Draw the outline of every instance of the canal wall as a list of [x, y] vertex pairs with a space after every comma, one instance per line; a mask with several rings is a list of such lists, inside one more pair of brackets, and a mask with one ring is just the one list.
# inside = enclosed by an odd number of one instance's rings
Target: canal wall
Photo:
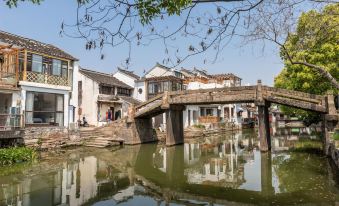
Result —
[[28, 147], [36, 148], [44, 150], [48, 149], [59, 148], [68, 146], [81, 145], [82, 143], [82, 139], [80, 138], [80, 134], [78, 130], [71, 130], [67, 128], [63, 127], [28, 127], [24, 129], [22, 140], [22, 144]]

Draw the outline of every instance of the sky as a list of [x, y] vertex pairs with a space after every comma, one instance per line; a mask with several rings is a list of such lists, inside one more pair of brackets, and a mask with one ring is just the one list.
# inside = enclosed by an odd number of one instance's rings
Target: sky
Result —
[[[76, 6], [75, 1], [67, 0], [46, 0], [40, 5], [34, 5], [27, 3], [22, 3], [16, 8], [9, 9], [5, 4], [4, 1], [0, 1], [0, 30], [37, 40], [46, 43], [52, 44], [69, 53], [79, 59], [79, 63], [81, 67], [103, 72], [112, 73], [122, 66], [128, 52], [127, 45], [121, 46], [117, 48], [105, 47], [104, 52], [105, 58], [101, 60], [99, 51], [95, 50], [89, 51], [85, 49], [85, 40], [59, 36], [60, 26], [63, 21], [68, 22], [74, 22], [76, 18]], [[257, 80], [261, 79], [263, 84], [272, 86], [274, 82], [274, 78], [283, 69], [283, 64], [279, 56], [278, 48], [273, 43], [266, 43], [264, 52], [262, 49], [262, 45], [258, 43], [256, 44], [243, 45], [240, 39], [234, 39], [232, 43], [221, 52], [218, 59], [215, 63], [203, 63], [204, 55], [209, 55], [208, 52], [199, 56], [195, 56], [182, 63], [179, 67], [190, 68], [194, 67], [207, 70], [210, 74], [225, 73], [233, 73], [243, 79], [241, 84], [256, 84]], [[149, 46], [134, 48], [132, 51], [132, 61], [129, 69], [135, 73], [142, 76], [144, 71], [151, 69], [157, 62], [161, 63], [164, 57], [163, 52], [158, 52], [164, 50], [163, 46], [158, 43], [154, 43]], [[180, 45], [185, 43], [183, 38], [175, 42]]]

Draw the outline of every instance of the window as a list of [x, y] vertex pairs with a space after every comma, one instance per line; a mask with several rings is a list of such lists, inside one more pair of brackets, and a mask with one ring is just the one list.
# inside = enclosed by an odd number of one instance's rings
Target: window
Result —
[[43, 72], [42, 69], [43, 68], [42, 65], [42, 56], [37, 55], [33, 54], [32, 55], [32, 71], [35, 72], [41, 73]]
[[139, 88], [138, 91], [139, 94], [142, 94], [143, 91], [142, 88]]
[[73, 69], [69, 69], [68, 81], [71, 86], [72, 90], [73, 88]]
[[154, 93], [159, 93], [159, 85], [158, 84], [154, 84]]
[[169, 82], [164, 82], [163, 85], [164, 85], [163, 88], [164, 91], [168, 91], [169, 89]]
[[64, 96], [60, 94], [55, 94], [35, 92], [27, 92], [26, 97], [26, 124], [42, 124], [60, 126], [64, 126]]
[[62, 61], [61, 66], [61, 76], [65, 78], [69, 77], [68, 76], [68, 62], [66, 61]]
[[154, 92], [154, 85], [153, 84], [149, 84], [148, 87], [148, 92], [149, 94], [153, 94]]
[[24, 69], [24, 65], [25, 59], [24, 58], [24, 54], [25, 53], [21, 52], [19, 54], [19, 70], [21, 73]]
[[60, 76], [61, 74], [61, 61], [59, 60], [53, 59], [52, 74], [53, 75], [55, 75]]
[[172, 82], [172, 91], [178, 91], [182, 90], [182, 84], [178, 82]]
[[114, 95], [114, 87], [106, 86], [101, 86], [100, 89], [99, 93], [102, 94], [110, 95]]
[[213, 116], [213, 109], [207, 108], [206, 111], [206, 116]]
[[80, 107], [82, 104], [82, 81], [78, 81], [78, 103]]
[[123, 95], [130, 96], [130, 90], [125, 88], [118, 88], [117, 92], [119, 96], [120, 95]]
[[181, 72], [175, 71], [175, 76], [179, 78], [182, 78], [183, 76]]
[[205, 109], [204, 108], [200, 108], [200, 116], [205, 116]]

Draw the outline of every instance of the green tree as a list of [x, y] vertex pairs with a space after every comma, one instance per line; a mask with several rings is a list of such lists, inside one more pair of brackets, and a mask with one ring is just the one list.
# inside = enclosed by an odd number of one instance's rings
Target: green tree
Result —
[[5, 0], [7, 6], [11, 8], [13, 7], [17, 7], [18, 6], [18, 2], [24, 2], [24, 1], [33, 3], [34, 4], [39, 4], [44, 0]]
[[[296, 31], [290, 34], [281, 49], [281, 58], [284, 60], [285, 66], [280, 74], [275, 79], [275, 85], [276, 87], [307, 92], [315, 94], [324, 94], [329, 90], [333, 90], [337, 93], [338, 91], [326, 75], [321, 73], [316, 69], [307, 65], [303, 64], [303, 62], [308, 62], [308, 64], [316, 65], [322, 68], [332, 76], [337, 82], [339, 78], [339, 69], [338, 71], [339, 58], [339, 6], [336, 4], [326, 6], [320, 13], [314, 10], [302, 14], [299, 19]], [[319, 116], [313, 113], [300, 110], [283, 107], [284, 111], [290, 114], [294, 114], [305, 120], [309, 120], [308, 124], [319, 120]]]

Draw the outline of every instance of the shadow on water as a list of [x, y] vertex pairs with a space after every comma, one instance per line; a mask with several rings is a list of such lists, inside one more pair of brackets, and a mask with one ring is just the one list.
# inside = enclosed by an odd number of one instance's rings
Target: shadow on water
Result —
[[[330, 165], [325, 157], [315, 153], [310, 148], [318, 148], [316, 139], [307, 144], [307, 140], [299, 141], [292, 135], [279, 136], [273, 140], [274, 152], [270, 153], [259, 153], [256, 133], [252, 129], [234, 134], [220, 134], [197, 140], [193, 140], [178, 146], [168, 147], [158, 144], [148, 144], [133, 146], [127, 146], [118, 150], [81, 148], [66, 151], [62, 154], [44, 154], [43, 160], [37, 164], [29, 165], [17, 165], [12, 167], [0, 168], [0, 205], [168, 205], [285, 205], [336, 205], [338, 201], [338, 191], [333, 180], [336, 174], [332, 173]], [[285, 150], [292, 147], [294, 150]]]

